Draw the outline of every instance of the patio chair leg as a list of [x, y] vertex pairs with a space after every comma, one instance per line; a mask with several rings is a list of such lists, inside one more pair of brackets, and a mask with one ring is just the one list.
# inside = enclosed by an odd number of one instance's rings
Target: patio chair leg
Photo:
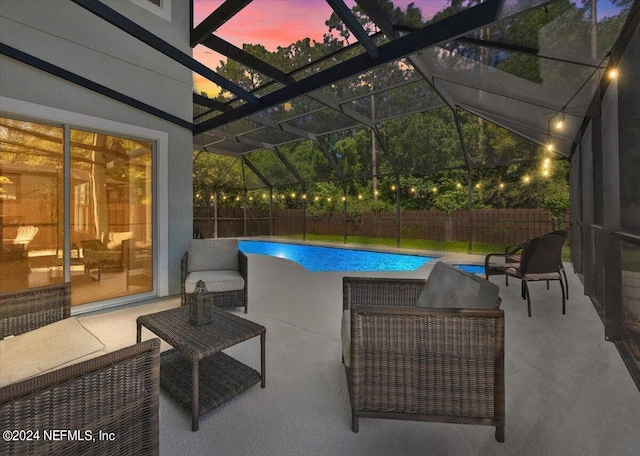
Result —
[[565, 295], [565, 291], [562, 279], [559, 280], [561, 286], [562, 294], [562, 311], [563, 315], [566, 314], [566, 308]]
[[521, 297], [523, 300], [526, 299], [525, 288], [525, 282], [524, 279], [521, 283]]
[[357, 433], [359, 432], [359, 426], [358, 417], [354, 414], [352, 412], [352, 432]]
[[496, 426], [495, 434], [495, 438], [497, 442], [504, 443], [505, 441], [505, 429], [504, 425], [500, 425], [502, 426]]
[[566, 298], [568, 301], [569, 297], [569, 287], [565, 270], [564, 268], [561, 268], [561, 271], [564, 277], [564, 280], [566, 288]]
[[551, 289], [550, 288], [548, 279], [546, 282], [547, 290]]
[[523, 284], [524, 293], [526, 296], [528, 312], [528, 316], [531, 317], [531, 312], [530, 295], [526, 281], [523, 280], [522, 284]]

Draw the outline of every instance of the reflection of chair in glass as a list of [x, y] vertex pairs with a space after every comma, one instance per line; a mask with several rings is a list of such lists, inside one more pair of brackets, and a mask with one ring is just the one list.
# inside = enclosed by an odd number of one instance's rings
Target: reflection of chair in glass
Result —
[[[518, 264], [517, 258], [513, 256], [516, 252], [488, 254], [485, 258], [485, 272], [487, 279], [492, 275], [505, 275], [521, 279], [522, 298], [527, 300], [529, 318], [531, 315], [530, 296], [527, 281], [547, 281], [547, 287], [550, 280], [559, 281], [562, 292], [562, 313], [566, 314], [565, 289], [563, 281], [566, 282], [566, 276], [562, 263], [562, 248], [568, 236], [568, 231], [554, 231], [526, 242], [522, 247]], [[505, 264], [498, 264], [490, 262], [493, 257], [502, 257], [506, 260]]]
[[244, 307], [247, 314], [247, 299], [248, 295], [247, 288], [248, 276], [246, 255], [238, 249], [238, 242], [234, 239], [190, 239], [188, 251], [183, 256], [181, 266], [182, 306], [187, 304], [186, 295], [194, 292], [196, 284], [199, 280], [204, 281], [208, 291], [216, 293], [216, 305], [225, 308]]
[[[93, 269], [97, 270], [97, 280], [100, 281], [102, 271], [107, 268], [111, 268], [120, 272], [123, 270], [124, 260], [122, 241], [131, 237], [132, 232], [114, 233], [109, 237], [109, 241], [105, 243], [97, 239], [88, 240], [82, 241], [83, 253], [84, 273], [93, 278], [90, 273]], [[118, 235], [115, 241], [113, 235]]]
[[129, 290], [131, 286], [146, 288], [146, 291], [150, 291], [152, 287], [152, 274], [151, 270], [152, 266], [151, 243], [142, 243], [134, 242], [129, 239], [122, 240], [122, 249], [124, 265], [124, 269], [126, 274], [126, 289]]
[[19, 226], [17, 230], [16, 238], [12, 240], [8, 240], [14, 245], [22, 245], [26, 251], [27, 246], [33, 239], [39, 230], [40, 229], [34, 226], [30, 225], [28, 226]]

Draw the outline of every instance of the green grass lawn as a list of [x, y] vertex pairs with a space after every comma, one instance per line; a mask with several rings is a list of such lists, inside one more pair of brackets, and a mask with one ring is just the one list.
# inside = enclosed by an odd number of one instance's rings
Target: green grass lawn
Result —
[[[468, 242], [464, 241], [450, 241], [452, 242], [406, 238], [401, 240], [401, 248], [421, 250], [427, 250], [451, 252], [468, 253]], [[348, 244], [369, 245], [392, 247], [396, 247], [396, 238], [379, 238], [360, 236], [349, 236], [347, 239]], [[474, 242], [472, 245], [472, 253], [482, 255], [505, 251], [506, 245], [497, 243], [488, 243]], [[309, 241], [317, 241], [343, 244], [343, 236], [339, 235], [323, 235], [307, 234], [306, 239]], [[563, 247], [563, 261], [570, 261], [570, 247]], [[302, 235], [296, 235], [292, 236], [280, 236], [291, 239], [302, 240]]]

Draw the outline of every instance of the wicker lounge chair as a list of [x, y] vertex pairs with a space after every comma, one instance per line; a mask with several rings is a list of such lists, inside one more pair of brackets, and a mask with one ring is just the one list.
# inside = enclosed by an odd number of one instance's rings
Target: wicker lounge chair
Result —
[[244, 313], [248, 312], [248, 264], [246, 255], [238, 249], [238, 243], [236, 239], [191, 239], [189, 243], [189, 249], [184, 255], [181, 263], [182, 305], [187, 305], [187, 294], [193, 293], [197, 282], [201, 280], [205, 283], [208, 291], [216, 293], [216, 306], [224, 308], [244, 307]]
[[[159, 352], [160, 342], [157, 338], [57, 369], [0, 387], [0, 432], [22, 431], [39, 433], [37, 438], [27, 439], [26, 435], [0, 439], [0, 455], [48, 454], [53, 455], [118, 454], [159, 455]], [[62, 284], [0, 294], [0, 339], [8, 335], [35, 333], [43, 326], [60, 321], [69, 315], [69, 284]], [[59, 430], [76, 433], [72, 435], [44, 435]]]
[[[518, 252], [488, 254], [485, 258], [485, 272], [487, 279], [493, 275], [505, 275], [521, 279], [522, 298], [527, 300], [528, 316], [531, 317], [531, 310], [530, 295], [527, 282], [532, 281], [546, 281], [548, 290], [550, 281], [559, 281], [562, 292], [562, 313], [566, 314], [566, 305], [565, 284], [567, 280], [562, 261], [562, 248], [568, 236], [568, 231], [555, 231], [530, 240], [523, 244], [520, 257], [514, 256]], [[492, 258], [506, 258], [505, 264], [499, 264], [492, 262]]]
[[495, 426], [495, 439], [504, 443], [505, 409], [504, 368], [504, 317], [495, 285], [438, 262], [428, 280], [345, 277], [343, 281], [343, 360], [346, 369], [352, 413], [352, 431], [359, 432], [359, 417], [444, 422]]

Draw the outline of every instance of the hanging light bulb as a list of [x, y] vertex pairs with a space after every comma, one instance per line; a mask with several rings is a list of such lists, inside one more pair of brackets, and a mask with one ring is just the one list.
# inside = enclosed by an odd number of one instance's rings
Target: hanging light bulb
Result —
[[546, 150], [550, 152], [552, 152], [554, 150], [554, 146], [553, 143], [549, 142], [548, 143], [546, 146]]
[[617, 78], [619, 73], [618, 72], [617, 68], [612, 68], [608, 71], [608, 75], [610, 79], [615, 79]]
[[563, 107], [562, 113], [562, 117], [556, 121], [555, 128], [556, 126], [556, 130], [561, 130], [564, 128], [565, 120], [564, 109]]

